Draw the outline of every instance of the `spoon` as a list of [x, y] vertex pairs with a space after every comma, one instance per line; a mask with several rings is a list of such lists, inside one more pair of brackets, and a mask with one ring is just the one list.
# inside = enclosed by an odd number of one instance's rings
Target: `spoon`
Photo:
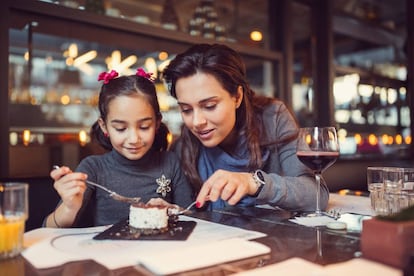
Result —
[[[139, 197], [128, 197], [120, 195], [117, 193], [101, 185], [94, 182], [87, 180], [83, 180], [88, 184], [94, 186], [103, 190], [109, 193], [109, 196], [113, 198], [115, 200], [132, 204], [134, 203], [138, 203], [139, 202], [141, 198]], [[53, 169], [59, 169], [60, 167], [54, 164]]]

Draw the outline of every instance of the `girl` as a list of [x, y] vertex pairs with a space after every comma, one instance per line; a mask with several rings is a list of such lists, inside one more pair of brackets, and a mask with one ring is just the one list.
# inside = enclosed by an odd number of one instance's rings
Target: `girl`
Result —
[[46, 227], [79, 227], [105, 225], [116, 223], [121, 219], [128, 217], [130, 204], [113, 200], [106, 192], [84, 183], [86, 179], [96, 182], [124, 196], [141, 197], [141, 201], [174, 203], [181, 206], [187, 206], [191, 201], [191, 188], [183, 175], [177, 158], [174, 153], [166, 151], [168, 145], [167, 138], [168, 130], [165, 124], [161, 122], [162, 118], [157, 99], [155, 87], [150, 78], [151, 74], [145, 73], [142, 69], [138, 69], [136, 75], [117, 77], [118, 73], [113, 70], [109, 73], [101, 73], [98, 80], [104, 80], [99, 97], [99, 105], [100, 117], [92, 127], [91, 135], [109, 152], [102, 155], [89, 156], [81, 161], [74, 173], [67, 167], [62, 167], [51, 172], [51, 177], [55, 180], [54, 187], [62, 199], [57, 208], [46, 218]]
[[[313, 211], [315, 207], [317, 185], [313, 173], [299, 161], [296, 155], [296, 139], [298, 127], [293, 117], [287, 108], [281, 101], [256, 95], [247, 82], [245, 66], [237, 52], [227, 46], [216, 44], [212, 45], [200, 44], [191, 47], [183, 53], [176, 56], [163, 72], [163, 76], [169, 87], [170, 92], [178, 101], [184, 123], [181, 138], [175, 147], [175, 151], [180, 154], [184, 170], [198, 195], [196, 206], [202, 207], [209, 198], [209, 209], [221, 208], [225, 206], [238, 204], [246, 206], [266, 203], [290, 210]], [[321, 206], [326, 207], [329, 193], [327, 187], [324, 183], [321, 192]]]

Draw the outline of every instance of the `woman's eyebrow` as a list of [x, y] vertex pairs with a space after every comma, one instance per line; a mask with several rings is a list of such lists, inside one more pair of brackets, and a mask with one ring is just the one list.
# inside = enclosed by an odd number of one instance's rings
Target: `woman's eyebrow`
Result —
[[[218, 98], [217, 96], [214, 96], [204, 99], [201, 100], [197, 103], [200, 104], [207, 102], [211, 100], [214, 100]], [[190, 104], [178, 101], [177, 103], [180, 105], [188, 105]]]

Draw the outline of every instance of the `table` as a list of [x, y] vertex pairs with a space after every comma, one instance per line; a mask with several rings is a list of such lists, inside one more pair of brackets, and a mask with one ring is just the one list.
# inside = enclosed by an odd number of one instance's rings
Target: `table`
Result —
[[[294, 257], [299, 257], [312, 262], [323, 265], [347, 261], [359, 255], [360, 233], [356, 231], [345, 231], [331, 230], [324, 227], [308, 227], [296, 224], [287, 219], [297, 214], [278, 209], [273, 209], [252, 207], [248, 208], [232, 207], [210, 212], [208, 211], [196, 212], [191, 215], [197, 218], [218, 223], [266, 233], [266, 237], [258, 238], [257, 241], [266, 245], [271, 248], [271, 253], [266, 255], [256, 257], [203, 269], [203, 274], [212, 274], [225, 275], [236, 272], [279, 262]], [[21, 256], [0, 263], [0, 275], [102, 275], [148, 275], [144, 268], [127, 267], [111, 271], [97, 263], [89, 260], [72, 262], [58, 267], [39, 270], [35, 268]], [[197, 275], [201, 271], [194, 271], [194, 273], [188, 273], [185, 275]]]

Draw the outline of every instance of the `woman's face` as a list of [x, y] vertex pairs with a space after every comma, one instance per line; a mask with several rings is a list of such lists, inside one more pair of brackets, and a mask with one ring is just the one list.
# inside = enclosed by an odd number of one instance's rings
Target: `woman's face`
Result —
[[132, 95], [130, 96], [120, 96], [115, 98], [109, 103], [108, 108], [107, 121], [99, 120], [100, 125], [103, 132], [108, 134], [112, 145], [115, 150], [128, 159], [133, 160], [137, 160], [143, 157], [149, 150], [153, 144], [157, 126], [157, 120], [153, 109], [145, 97], [138, 95]]
[[189, 77], [179, 79], [176, 83], [176, 94], [182, 117], [185, 125], [200, 141], [205, 147], [214, 147], [218, 145], [227, 146], [226, 143], [231, 143], [230, 135], [235, 126], [236, 118], [236, 110], [240, 105], [243, 94], [240, 86], [237, 97], [233, 96], [226, 90], [222, 86], [213, 75], [204, 73], [197, 73]]

